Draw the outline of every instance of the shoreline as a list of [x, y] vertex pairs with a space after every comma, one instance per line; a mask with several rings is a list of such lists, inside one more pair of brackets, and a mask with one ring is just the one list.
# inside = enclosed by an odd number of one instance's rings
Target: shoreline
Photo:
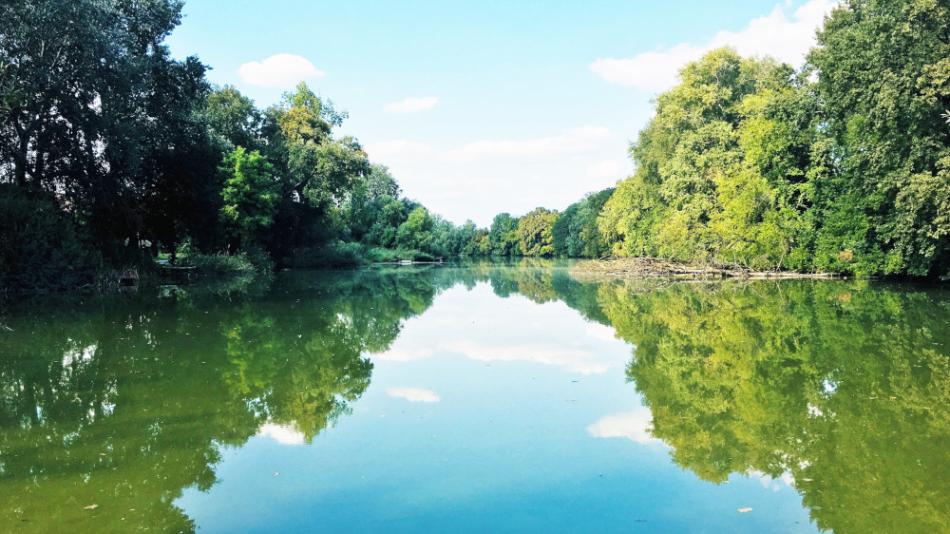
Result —
[[642, 278], [711, 279], [815, 279], [827, 280], [852, 278], [848, 275], [837, 273], [810, 273], [790, 271], [759, 271], [738, 266], [687, 263], [651, 258], [616, 258], [603, 260], [582, 260], [570, 268], [570, 273], [575, 279], [588, 281], [599, 280]]

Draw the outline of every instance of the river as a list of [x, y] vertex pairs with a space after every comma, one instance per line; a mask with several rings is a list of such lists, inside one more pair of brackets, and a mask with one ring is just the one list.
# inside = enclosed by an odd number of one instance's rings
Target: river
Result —
[[0, 530], [32, 532], [188, 532], [419, 531], [650, 532], [947, 532], [950, 512], [950, 290], [866, 281], [576, 281], [564, 263], [523, 262], [375, 268], [346, 272], [287, 272], [266, 281], [164, 288], [117, 296], [55, 296], [0, 308]]

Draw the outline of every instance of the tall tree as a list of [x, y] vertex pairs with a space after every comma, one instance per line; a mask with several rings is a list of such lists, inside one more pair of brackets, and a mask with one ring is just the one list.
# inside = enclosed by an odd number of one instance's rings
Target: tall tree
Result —
[[731, 49], [718, 49], [682, 69], [680, 84], [658, 98], [657, 112], [631, 150], [638, 172], [620, 184], [600, 214], [599, 227], [616, 254], [658, 256], [687, 261], [697, 260], [739, 263], [756, 268], [809, 268], [811, 225], [806, 170], [810, 148], [810, 108], [800, 109], [802, 83], [790, 68], [770, 60], [744, 59]]
[[558, 212], [542, 208], [537, 208], [519, 219], [517, 231], [521, 255], [528, 256], [550, 257], [554, 254], [553, 227], [558, 217]]
[[235, 87], [229, 85], [209, 93], [207, 98], [205, 111], [209, 128], [223, 142], [233, 148], [240, 146], [250, 149], [258, 148], [260, 141], [260, 133], [263, 117], [251, 99], [240, 93]]
[[0, 20], [4, 20], [0, 46], [3, 81], [0, 85], [3, 114], [0, 118], [0, 166], [3, 178], [20, 186], [55, 192], [62, 205], [80, 216], [104, 251], [117, 253], [121, 242], [135, 247], [143, 239], [156, 239], [150, 230], [163, 225], [146, 225], [147, 193], [157, 183], [174, 183], [169, 192], [190, 195], [194, 190], [177, 182], [195, 179], [167, 166], [176, 158], [194, 155], [193, 143], [205, 142], [204, 135], [196, 132], [194, 111], [200, 106], [207, 91], [203, 66], [194, 58], [176, 62], [162, 42], [180, 20], [181, 1], [155, 0], [144, 2], [81, 0], [63, 2], [52, 0], [26, 0], [0, 3]]
[[497, 256], [514, 256], [520, 254], [517, 231], [518, 225], [518, 219], [513, 217], [508, 213], [500, 213], [494, 217], [489, 233], [489, 238], [491, 254]]
[[239, 245], [244, 248], [261, 245], [262, 232], [273, 224], [279, 193], [278, 185], [274, 180], [272, 167], [258, 151], [248, 152], [242, 147], [238, 147], [226, 157], [221, 170], [225, 176], [224, 185], [221, 193], [223, 202], [221, 214], [232, 236], [239, 240]]
[[610, 188], [599, 192], [590, 194], [580, 201], [571, 205], [559, 216], [552, 229], [555, 252], [558, 256], [595, 258], [605, 256], [609, 251], [606, 242], [601, 234], [597, 220], [604, 204], [613, 193], [614, 189]]
[[834, 148], [836, 171], [829, 179], [819, 183], [815, 194], [823, 219], [818, 241], [817, 261], [828, 268], [850, 268], [869, 273], [908, 273], [922, 276], [950, 271], [950, 130], [943, 116], [950, 107], [950, 5], [944, 0], [848, 0], [833, 12], [818, 35], [818, 44], [808, 58], [818, 74], [817, 85], [825, 126]]

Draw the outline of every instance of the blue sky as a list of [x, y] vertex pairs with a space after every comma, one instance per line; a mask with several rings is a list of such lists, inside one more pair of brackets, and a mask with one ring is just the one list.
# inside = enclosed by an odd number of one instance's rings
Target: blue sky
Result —
[[233, 84], [263, 107], [272, 104], [301, 78], [350, 116], [339, 133], [357, 136], [374, 161], [388, 165], [408, 195], [456, 223], [469, 219], [486, 226], [496, 212], [507, 211], [519, 215], [537, 206], [562, 209], [586, 193], [610, 186], [633, 170], [625, 150], [651, 115], [651, 98], [674, 83], [676, 68], [714, 46], [731, 45], [746, 55], [772, 55], [799, 64], [832, 0], [733, 0], [726, 4], [702, 1], [421, 1], [187, 0], [182, 24], [168, 41], [176, 56], [196, 55], [212, 69], [209, 76], [217, 84]]

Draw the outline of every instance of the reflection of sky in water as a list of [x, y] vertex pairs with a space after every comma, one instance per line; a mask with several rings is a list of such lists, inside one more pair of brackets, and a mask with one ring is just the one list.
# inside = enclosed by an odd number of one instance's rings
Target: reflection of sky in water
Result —
[[[375, 366], [370, 387], [338, 423], [304, 447], [302, 436], [289, 426], [265, 425], [245, 447], [226, 449], [217, 470], [219, 481], [207, 494], [189, 488], [177, 502], [202, 530], [217, 531], [491, 530], [709, 532], [814, 531], [798, 495], [790, 485], [758, 473], [731, 477], [725, 485], [708, 484], [670, 462], [668, 448], [650, 435], [650, 410], [641, 405], [633, 385], [625, 382], [624, 368], [631, 358], [630, 346], [614, 338], [610, 328], [590, 323], [560, 301], [538, 305], [519, 295], [499, 299], [485, 283], [470, 291], [458, 286], [441, 294], [423, 315], [410, 319], [389, 351], [372, 356]], [[753, 508], [751, 513], [738, 514], [739, 508]]]

